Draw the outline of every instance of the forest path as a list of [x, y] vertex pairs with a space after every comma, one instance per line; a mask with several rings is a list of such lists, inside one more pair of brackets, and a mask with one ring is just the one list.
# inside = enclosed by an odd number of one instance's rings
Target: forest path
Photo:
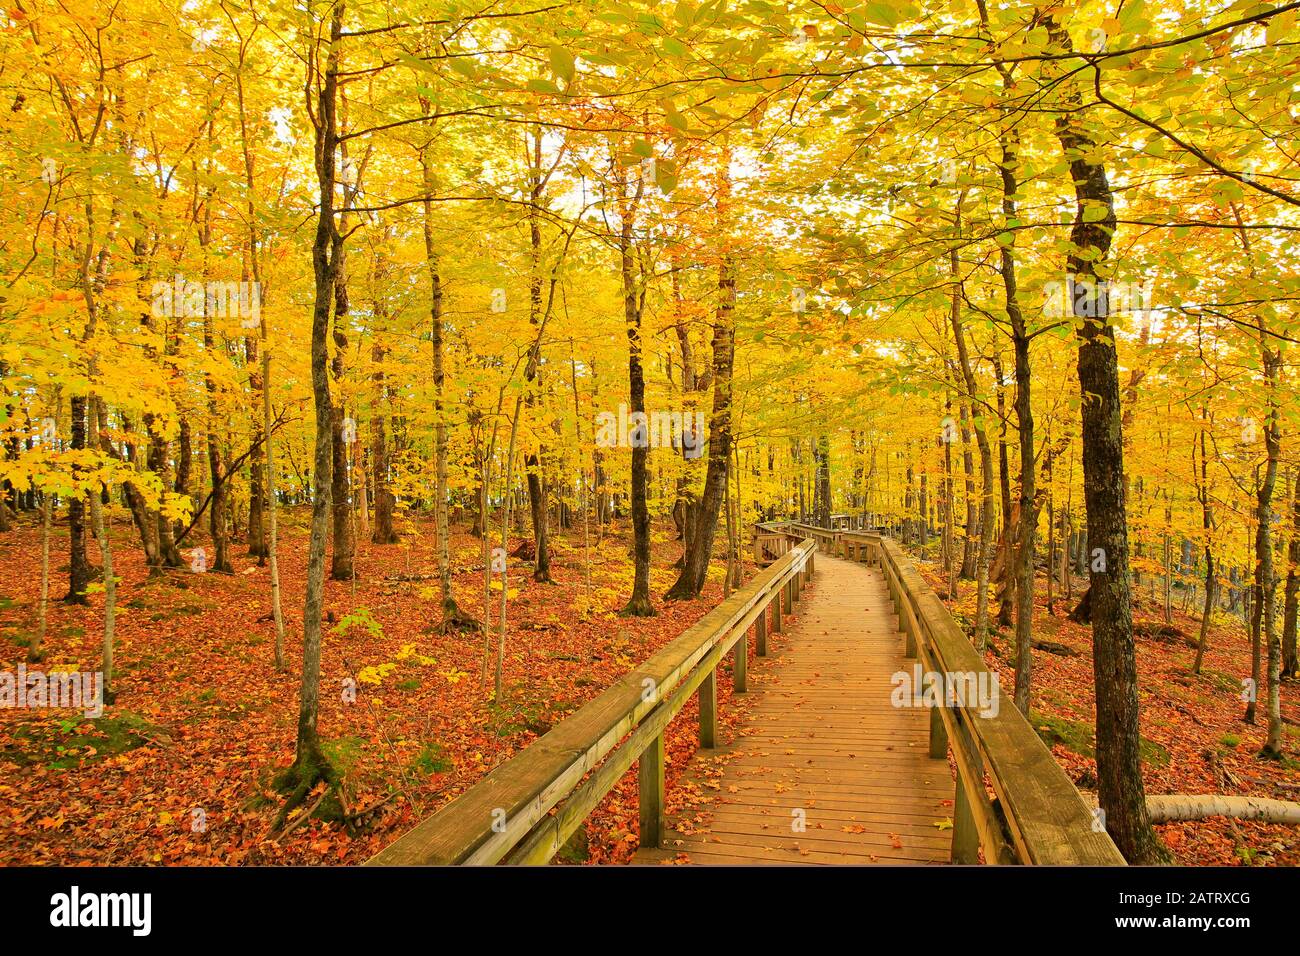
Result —
[[652, 863], [675, 859], [682, 853], [697, 864], [903, 864], [946, 863], [950, 857], [954, 785], [947, 760], [929, 757], [929, 711], [921, 707], [892, 706], [893, 674], [912, 670], [882, 574], [878, 569], [819, 553], [811, 585], [806, 587], [782, 635], [772, 637], [770, 657], [757, 659], [748, 669], [750, 707], [731, 744], [697, 751], [684, 777], [715, 798], [668, 819], [663, 849], [640, 849], [633, 862]]

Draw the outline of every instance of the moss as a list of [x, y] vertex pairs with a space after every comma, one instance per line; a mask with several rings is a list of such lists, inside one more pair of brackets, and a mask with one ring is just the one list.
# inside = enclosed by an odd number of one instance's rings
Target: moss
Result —
[[130, 712], [121, 712], [110, 717], [88, 718], [70, 717], [56, 724], [38, 723], [22, 725], [15, 729], [14, 738], [20, 742], [0, 749], [0, 758], [21, 767], [40, 763], [55, 769], [71, 769], [146, 746], [159, 736], [166, 737], [166, 730]]
[[[1039, 735], [1049, 747], [1060, 744], [1072, 752], [1095, 759], [1095, 732], [1093, 726], [1083, 721], [1072, 720], [1031, 712], [1029, 720]], [[1144, 737], [1139, 742], [1141, 761], [1154, 766], [1165, 766], [1170, 760], [1168, 749]]]
[[395, 684], [396, 689], [404, 691], [413, 691], [419, 689], [421, 681], [417, 678], [412, 678], [400, 681]]
[[1209, 684], [1216, 690], [1231, 694], [1235, 697], [1240, 695], [1242, 689], [1241, 680], [1216, 670], [1204, 668], [1199, 676], [1204, 681]]
[[355, 766], [361, 755], [366, 742], [363, 738], [355, 736], [348, 736], [322, 742], [321, 749], [325, 758], [338, 772], [341, 776], [347, 774]]
[[424, 746], [420, 752], [409, 764], [410, 769], [415, 773], [423, 776], [427, 776], [437, 773], [446, 773], [452, 769], [452, 763], [447, 755], [444, 747], [436, 742]]
[[552, 724], [544, 719], [540, 705], [534, 704], [509, 702], [502, 704], [492, 703], [488, 705], [496, 724], [496, 732], [499, 737], [507, 737], [526, 732], [540, 736], [550, 730]]
[[581, 864], [587, 862], [590, 856], [587, 830], [585, 825], [579, 827], [559, 851], [556, 859], [566, 863]]
[[1235, 734], [1227, 733], [1222, 736], [1219, 742], [1224, 746], [1230, 748], [1236, 748], [1241, 742], [1241, 738]]

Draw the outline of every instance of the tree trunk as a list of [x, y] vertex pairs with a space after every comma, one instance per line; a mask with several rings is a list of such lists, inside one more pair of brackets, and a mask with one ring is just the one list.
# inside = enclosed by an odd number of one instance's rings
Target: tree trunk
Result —
[[337, 399], [332, 401], [330, 428], [331, 436], [331, 482], [332, 545], [330, 577], [334, 580], [347, 581], [354, 577], [355, 542], [349, 474], [349, 438], [355, 438], [354, 429], [345, 429], [345, 410], [342, 396], [347, 338], [343, 329], [350, 309], [344, 253], [340, 250], [334, 285], [334, 324], [332, 337], [334, 349], [330, 370], [333, 382], [339, 391]]
[[[66, 604], [89, 604], [85, 589], [94, 575], [86, 553], [85, 499], [81, 494], [69, 495], [69, 590], [63, 599]], [[71, 425], [71, 447], [74, 451], [86, 448], [87, 400], [84, 396], [73, 396], [70, 401]]]
[[343, 243], [335, 217], [337, 126], [336, 111], [339, 58], [344, 4], [340, 1], [333, 9], [325, 74], [317, 97], [315, 154], [318, 179], [318, 222], [313, 244], [314, 299], [312, 316], [311, 371], [315, 417], [313, 496], [303, 615], [303, 659], [295, 761], [278, 782], [282, 788], [292, 790], [277, 822], [282, 823], [289, 809], [303, 800], [319, 779], [334, 785], [337, 775], [322, 751], [317, 728], [320, 690], [321, 628], [326, 546], [329, 533], [333, 456], [332, 415], [328, 348], [336, 269]]
[[[694, 534], [689, 543], [683, 567], [677, 580], [664, 597], [670, 600], [689, 600], [699, 596], [704, 587], [723, 497], [726, 492], [732, 440], [731, 429], [731, 387], [734, 362], [734, 313], [736, 285], [731, 258], [724, 254], [719, 266], [719, 303], [713, 328], [713, 401], [709, 433], [709, 459]], [[725, 223], [726, 205], [729, 199], [729, 177], [726, 170], [730, 155], [729, 151], [724, 151], [723, 168], [718, 197], [718, 220]]]
[[1283, 658], [1280, 675], [1291, 678], [1300, 677], [1300, 669], [1297, 662], [1297, 599], [1300, 594], [1300, 470], [1297, 470], [1292, 501], [1292, 525], [1288, 549], [1288, 569], [1285, 586], [1284, 611], [1281, 640]]
[[[1118, 359], [1103, 281], [1097, 279], [1097, 267], [1106, 260], [1116, 225], [1113, 199], [1104, 167], [1097, 160], [1098, 146], [1084, 129], [1078, 89], [1066, 86], [1064, 108], [1056, 117], [1055, 131], [1070, 169], [1077, 199], [1068, 268], [1075, 281], [1083, 280], [1085, 295], [1071, 295], [1079, 343], [1077, 368], [1082, 400], [1083, 469], [1089, 546], [1100, 553], [1103, 563], [1095, 563], [1090, 585], [1096, 698], [1096, 753], [1099, 796], [1107, 831], [1130, 864], [1150, 864], [1168, 858], [1150, 826], [1141, 768], [1136, 658], [1131, 603]], [[1038, 21], [1047, 29], [1052, 44], [1061, 54], [1073, 52], [1069, 35], [1049, 14]]]
[[[639, 178], [634, 191], [629, 195], [625, 171], [618, 174], [620, 229], [617, 239], [623, 292], [625, 325], [628, 344], [628, 362], [630, 397], [630, 415], [645, 414], [645, 384], [642, 357], [643, 346], [641, 325], [645, 290], [643, 284], [638, 283], [634, 244], [634, 220], [645, 185]], [[630, 494], [634, 540], [634, 579], [632, 595], [621, 613], [631, 616], [650, 616], [654, 614], [649, 592], [650, 544], [650, 519], [648, 509], [647, 441], [637, 441], [631, 451], [631, 483]]]
[[[988, 599], [990, 555], [992, 547], [994, 500], [994, 478], [992, 452], [985, 425], [986, 415], [979, 411], [979, 389], [970, 358], [961, 311], [961, 278], [957, 251], [955, 247], [950, 253], [950, 269], [954, 288], [950, 300], [950, 318], [958, 360], [958, 367], [965, 385], [967, 399], [973, 412], [972, 418], [980, 459], [982, 486], [980, 529], [976, 560], [976, 616], [973, 640], [976, 650], [982, 653], [986, 645], [989, 621], [989, 604]], [[960, 232], [960, 199], [954, 214]]]
[[433, 206], [434, 178], [426, 147], [420, 154], [424, 191], [422, 228], [430, 286], [430, 334], [432, 346], [432, 376], [434, 388], [435, 433], [434, 442], [436, 483], [435, 492], [435, 520], [437, 540], [437, 558], [442, 616], [441, 628], [445, 631], [455, 628], [473, 628], [477, 623], [459, 608], [452, 592], [448, 503], [448, 428], [444, 403], [445, 375], [445, 352], [442, 310], [443, 298], [439, 259], [433, 236]]
[[[1202, 529], [1204, 536], [1205, 582], [1205, 594], [1196, 653], [1191, 673], [1200, 675], [1208, 642], [1208, 636], [1217, 590], [1212, 542], [1213, 520], [1209, 494], [1207, 450], [1206, 446], [1209, 417], [1208, 407], [1202, 407], [1202, 425], [1199, 434], [1200, 467], [1199, 476], [1193, 468], [1197, 493], [1202, 513]], [[1194, 443], [1193, 448], [1194, 455], [1197, 447]]]

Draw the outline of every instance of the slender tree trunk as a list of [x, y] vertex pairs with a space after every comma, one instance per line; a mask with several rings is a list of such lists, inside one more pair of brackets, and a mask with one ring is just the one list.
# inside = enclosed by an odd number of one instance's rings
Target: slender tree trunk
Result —
[[[1015, 551], [1014, 571], [1016, 611], [1016, 667], [1014, 697], [1015, 706], [1025, 715], [1029, 714], [1032, 665], [1032, 623], [1037, 515], [1034, 434], [1031, 393], [1030, 337], [1019, 301], [1014, 240], [1015, 230], [1010, 230], [1010, 238], [999, 241], [1004, 298], [1013, 340], [1016, 389], [1014, 408], [1017, 418], [1020, 455], [1020, 486], [1019, 533]], [[1005, 222], [1011, 223], [1017, 216], [1015, 197], [1018, 191], [1018, 137], [1013, 127], [1002, 132], [999, 171], [1002, 184], [1002, 207]], [[1010, 90], [1012, 82], [1009, 72], [1002, 67], [1004, 86]]]
[[[1096, 698], [1096, 749], [1099, 798], [1108, 832], [1130, 864], [1150, 864], [1168, 858], [1150, 825], [1141, 768], [1136, 656], [1132, 622], [1128, 541], [1123, 481], [1124, 470], [1118, 360], [1113, 327], [1110, 323], [1104, 281], [1096, 276], [1108, 254], [1116, 224], [1113, 199], [1104, 167], [1097, 160], [1100, 149], [1084, 128], [1078, 89], [1066, 86], [1064, 109], [1057, 115], [1055, 131], [1069, 166], [1078, 202], [1071, 237], [1074, 248], [1068, 258], [1069, 273], [1084, 284], [1084, 295], [1072, 295], [1078, 335], [1078, 374], [1081, 396], [1084, 483], [1089, 546], [1100, 552], [1105, 564], [1095, 564], [1090, 585]], [[1049, 14], [1040, 14], [1038, 22], [1047, 29], [1053, 47], [1063, 54], [1073, 52], [1069, 35]]]
[[336, 265], [337, 273], [334, 284], [333, 356], [330, 365], [331, 378], [339, 393], [332, 402], [331, 433], [331, 495], [332, 543], [330, 577], [334, 580], [347, 581], [353, 579], [355, 566], [355, 542], [349, 469], [349, 438], [355, 438], [354, 430], [345, 428], [345, 410], [342, 396], [347, 340], [344, 328], [350, 308], [348, 291], [346, 258], [340, 249], [340, 258]]
[[312, 318], [311, 371], [315, 417], [313, 495], [303, 615], [303, 658], [295, 762], [278, 783], [292, 791], [278, 822], [322, 779], [333, 785], [338, 777], [321, 749], [318, 728], [321, 652], [321, 629], [326, 546], [329, 533], [333, 459], [332, 409], [329, 362], [329, 337], [337, 266], [343, 242], [335, 217], [338, 73], [344, 3], [340, 0], [333, 9], [325, 70], [317, 96], [315, 157], [318, 182], [318, 222], [313, 244], [314, 298]]
[[[102, 496], [98, 488], [93, 488], [88, 496], [94, 533], [99, 543], [101, 558], [104, 601], [104, 617], [101, 654], [102, 686], [102, 700], [104, 704], [114, 704], [116, 697], [113, 688], [116, 609], [116, 578], [114, 572], [112, 547], [107, 523], [103, 513]], [[92, 420], [91, 431], [98, 432], [97, 421], [102, 410], [99, 398], [91, 398], [88, 409]], [[99, 443], [92, 437], [91, 445]]]
[[1010, 488], [1010, 472], [1007, 437], [1007, 417], [1005, 403], [1005, 380], [1000, 354], [994, 351], [993, 361], [997, 383], [997, 405], [1000, 427], [998, 442], [999, 475], [1002, 520], [1000, 569], [995, 577], [1001, 582], [997, 623], [1000, 628], [1011, 627], [1014, 621], [1013, 612], [1015, 597], [1014, 551], [1018, 533], [1017, 509], [1013, 509]]
[[[94, 574], [86, 553], [85, 499], [81, 494], [69, 495], [69, 590], [62, 601], [71, 604], [88, 604], [86, 589]], [[71, 447], [74, 451], [86, 448], [87, 402], [85, 396], [73, 396], [70, 401], [71, 427]]]
[[[1204, 538], [1205, 582], [1205, 594], [1195, 659], [1192, 668], [1192, 673], [1200, 675], [1208, 642], [1208, 636], [1217, 590], [1214, 557], [1212, 543], [1213, 519], [1209, 493], [1207, 450], [1206, 446], [1209, 417], [1208, 407], [1202, 407], [1202, 426], [1199, 432], [1200, 470], [1196, 475], [1194, 462], [1194, 476], [1202, 514], [1202, 529]], [[1193, 444], [1194, 458], [1197, 445]]]
[[1300, 469], [1296, 470], [1292, 502], [1292, 523], [1288, 549], [1288, 569], [1285, 583], [1283, 624], [1281, 638], [1283, 659], [1281, 669], [1281, 676], [1291, 678], [1300, 677], [1300, 668], [1297, 663], [1297, 599], [1300, 594]]
[[[266, 509], [264, 476], [265, 464], [264, 434], [259, 410], [251, 414], [253, 449], [249, 461], [248, 555], [259, 559], [258, 566], [265, 566], [268, 555], [268, 544], [264, 517]], [[246, 362], [249, 372], [249, 384], [254, 400], [258, 400], [264, 387], [258, 354], [258, 339], [251, 334], [244, 337]]]
[[[443, 319], [443, 296], [439, 257], [433, 235], [433, 193], [436, 186], [426, 147], [420, 154], [424, 192], [422, 226], [427, 266], [430, 282], [430, 332], [432, 347], [432, 376], [434, 388], [435, 433], [434, 440], [436, 487], [435, 520], [437, 539], [437, 557], [443, 630], [475, 627], [475, 621], [460, 609], [453, 595], [451, 582], [450, 534], [448, 508], [448, 428], [444, 400], [445, 378], [445, 353]], [[486, 537], [486, 520], [482, 526]]]
[[[986, 429], [986, 414], [980, 411], [979, 390], [969, 353], [961, 313], [961, 284], [960, 265], [956, 246], [950, 253], [950, 268], [953, 284], [950, 309], [950, 318], [958, 360], [958, 367], [965, 385], [967, 399], [973, 412], [972, 421], [979, 453], [982, 484], [982, 495], [979, 538], [976, 560], [976, 616], [973, 640], [976, 649], [982, 653], [986, 645], [989, 622], [989, 570], [992, 545], [994, 502], [994, 473], [992, 451]], [[960, 232], [960, 199], [954, 217]]]
[[[713, 401], [709, 435], [709, 460], [694, 533], [687, 550], [685, 562], [677, 580], [665, 595], [668, 600], [689, 600], [698, 597], [703, 590], [711, 557], [718, 519], [727, 485], [728, 464], [731, 452], [732, 380], [734, 361], [734, 335], [735, 279], [730, 258], [724, 254], [719, 267], [719, 303], [713, 330]], [[720, 195], [719, 206], [725, 204], [726, 196]]]
[[29, 662], [36, 663], [44, 659], [43, 644], [46, 635], [48, 614], [50, 573], [50, 544], [53, 506], [53, 494], [46, 490], [42, 495], [41, 569], [38, 628], [37, 632], [28, 649], [27, 657]]
[[[642, 360], [643, 345], [641, 324], [644, 300], [644, 286], [639, 287], [635, 257], [633, 225], [645, 184], [639, 178], [634, 191], [629, 195], [624, 173], [618, 172], [620, 230], [617, 240], [620, 257], [625, 325], [628, 344], [628, 361], [630, 396], [630, 415], [645, 415], [645, 384]], [[650, 616], [654, 614], [649, 592], [649, 572], [651, 556], [648, 502], [647, 441], [636, 441], [631, 451], [631, 485], [630, 494], [634, 540], [634, 580], [632, 594], [622, 613], [631, 616]]]
[[[530, 244], [529, 311], [531, 325], [537, 327], [541, 321], [542, 297], [540, 204], [543, 198], [546, 180], [542, 168], [542, 130], [540, 125], [535, 127], [529, 142], [529, 176], [531, 201], [528, 207]], [[531, 522], [534, 536], [535, 554], [533, 580], [552, 584], [550, 568], [549, 533], [545, 483], [540, 455], [531, 449], [525, 456], [525, 463]], [[525, 396], [530, 415], [540, 403], [541, 338], [537, 337], [525, 371]]]

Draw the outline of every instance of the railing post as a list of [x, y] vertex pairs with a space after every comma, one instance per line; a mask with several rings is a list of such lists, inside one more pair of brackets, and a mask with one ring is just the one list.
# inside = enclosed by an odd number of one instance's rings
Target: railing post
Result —
[[777, 592], [771, 604], [773, 614], [772, 625], [772, 633], [780, 633], [783, 627], [782, 614], [782, 604], [784, 588], [780, 588]]
[[767, 642], [767, 628], [768, 608], [764, 607], [763, 611], [758, 617], [755, 622], [755, 644], [756, 656], [763, 657], [767, 656], [768, 651]]
[[955, 864], [971, 865], [978, 864], [979, 836], [974, 817], [959, 767], [957, 775], [954, 803], [954, 820], [951, 853], [951, 862]]
[[930, 707], [929, 754], [931, 758], [938, 759], [946, 758], [948, 750], [948, 736], [943, 718], [942, 705]]
[[698, 690], [699, 728], [700, 747], [705, 748], [716, 748], [717, 721], [716, 668], [711, 668]]
[[733, 688], [736, 693], [743, 693], [747, 691], [748, 628], [741, 635], [733, 647]]
[[665, 775], [665, 749], [663, 733], [659, 733], [638, 760], [639, 794], [639, 844], [643, 847], [660, 847], [663, 841], [663, 818]]

